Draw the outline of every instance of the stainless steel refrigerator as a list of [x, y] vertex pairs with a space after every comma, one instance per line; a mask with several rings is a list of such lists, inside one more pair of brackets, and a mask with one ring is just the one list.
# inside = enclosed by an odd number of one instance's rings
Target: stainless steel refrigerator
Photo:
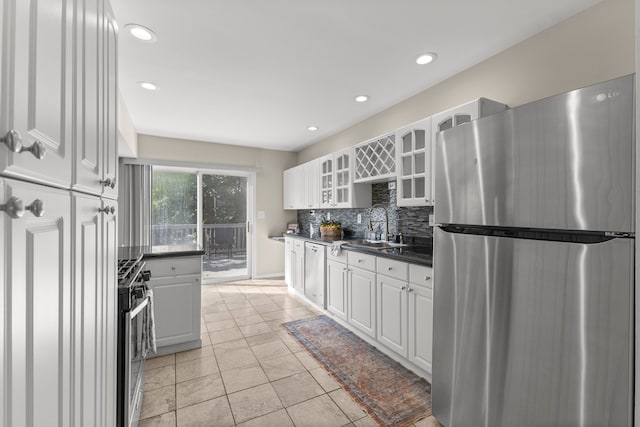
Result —
[[437, 134], [436, 149], [436, 193], [434, 243], [434, 326], [432, 404], [435, 417], [446, 427], [469, 426], [628, 426], [632, 424], [634, 236], [634, 75], [630, 75], [514, 108]]

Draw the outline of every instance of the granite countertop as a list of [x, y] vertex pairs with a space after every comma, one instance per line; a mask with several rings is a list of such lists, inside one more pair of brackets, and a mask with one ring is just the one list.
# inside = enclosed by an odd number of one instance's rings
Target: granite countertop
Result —
[[382, 249], [373, 247], [354, 246], [349, 244], [350, 241], [354, 242], [361, 241], [362, 238], [342, 238], [335, 237], [313, 238], [305, 236], [293, 234], [285, 234], [284, 237], [290, 237], [316, 243], [322, 244], [326, 246], [332, 246], [335, 241], [343, 241], [347, 243], [341, 249], [358, 252], [371, 254], [382, 257], [394, 259], [411, 263], [432, 267], [432, 261], [433, 253], [431, 244], [410, 244], [406, 246]]
[[204, 255], [205, 251], [197, 244], [184, 244], [180, 245], [145, 246], [136, 246], [122, 247], [118, 248], [118, 260], [136, 258], [141, 252], [143, 255], [143, 259], [176, 257], [189, 256], [195, 256]]

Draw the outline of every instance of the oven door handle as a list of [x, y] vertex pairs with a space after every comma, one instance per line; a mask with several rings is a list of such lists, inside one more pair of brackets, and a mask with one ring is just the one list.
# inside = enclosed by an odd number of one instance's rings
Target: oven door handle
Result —
[[132, 310], [131, 310], [129, 314], [129, 318], [132, 319], [138, 315], [149, 303], [150, 297], [146, 296], [143, 301], [139, 304]]

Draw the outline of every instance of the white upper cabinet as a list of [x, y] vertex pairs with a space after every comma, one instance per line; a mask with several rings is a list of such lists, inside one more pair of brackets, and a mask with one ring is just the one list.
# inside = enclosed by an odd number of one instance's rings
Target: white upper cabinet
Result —
[[376, 182], [392, 180], [396, 178], [396, 162], [395, 133], [389, 134], [366, 141], [355, 146], [355, 182]]
[[0, 174], [58, 187], [117, 199], [116, 177], [117, 173], [117, 58], [116, 54], [117, 30], [108, 2], [104, 0], [88, 0], [81, 2], [50, 0], [6, 0], [3, 9], [15, 12], [2, 17], [2, 48], [0, 122]]
[[484, 98], [479, 98], [441, 112], [432, 116], [433, 130], [434, 135], [441, 131], [446, 130], [482, 117], [488, 116], [507, 109], [507, 105]]
[[371, 185], [354, 184], [353, 176], [354, 164], [354, 149], [351, 147], [320, 158], [320, 207], [325, 208], [359, 208], [371, 206]]
[[102, 80], [104, 95], [104, 111], [102, 115], [103, 127], [102, 162], [103, 168], [101, 180], [103, 197], [116, 199], [118, 194], [117, 180], [118, 160], [118, 143], [117, 112], [118, 95], [117, 74], [117, 28], [115, 19], [108, 3], [105, 3], [104, 23], [105, 27], [103, 44], [104, 48], [103, 56], [105, 76]]
[[77, 20], [78, 29], [76, 41], [77, 51], [77, 75], [82, 77], [77, 80], [76, 135], [76, 141], [74, 155], [74, 166], [73, 189], [110, 198], [117, 198], [116, 176], [117, 172], [117, 125], [116, 121], [117, 87], [117, 67], [116, 50], [117, 38], [115, 22], [108, 6], [101, 0], [86, 0], [83, 7], [78, 7]]
[[297, 183], [296, 168], [291, 168], [283, 171], [283, 209], [297, 209], [296, 205], [297, 203], [296, 197], [298, 192], [297, 189]]
[[3, 37], [7, 37], [2, 46], [2, 88], [0, 110], [0, 137], [2, 141], [0, 148], [0, 173], [68, 189], [72, 178], [72, 163], [73, 107], [76, 103], [72, 96], [74, 90], [73, 71], [73, 31], [74, 3], [55, 0], [3, 0], [3, 9], [14, 12], [15, 18], [8, 12], [3, 18], [2, 26]]
[[[508, 106], [504, 104], [484, 98], [479, 98], [474, 100], [434, 115], [432, 117], [432, 139], [434, 147], [436, 146], [436, 138], [438, 133], [459, 125], [506, 110]], [[437, 160], [437, 154], [434, 148], [431, 165], [431, 176], [434, 177], [435, 167], [435, 163]], [[432, 180], [432, 185], [431, 192], [434, 197], [435, 194], [435, 184]], [[433, 196], [431, 205], [436, 202]]]
[[317, 208], [320, 206], [319, 165], [319, 161], [317, 158], [302, 165], [303, 175], [304, 175], [301, 181], [303, 186], [303, 198], [302, 202], [303, 208]]
[[319, 168], [319, 160], [316, 159], [295, 167], [285, 170], [283, 174], [283, 209], [301, 209], [316, 208], [320, 207]]
[[397, 130], [396, 134], [397, 172], [397, 206], [426, 206], [432, 204], [432, 184], [431, 157], [432, 153], [431, 132], [431, 117], [430, 117]]
[[321, 207], [326, 207], [331, 208], [335, 206], [334, 173], [334, 167], [335, 161], [334, 154], [330, 154], [319, 159], [320, 165], [319, 169], [320, 179], [320, 203]]

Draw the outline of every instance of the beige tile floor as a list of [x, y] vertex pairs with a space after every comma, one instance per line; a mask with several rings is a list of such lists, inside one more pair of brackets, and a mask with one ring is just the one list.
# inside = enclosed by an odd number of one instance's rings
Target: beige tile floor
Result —
[[[295, 426], [299, 427], [372, 426], [377, 425], [305, 350], [280, 326], [284, 322], [317, 316], [319, 312], [309, 305], [288, 293], [286, 285], [280, 280], [254, 280], [214, 285], [204, 285], [202, 292], [202, 348], [170, 355], [149, 359], [145, 367], [145, 393], [140, 423], [140, 427], [163, 426], [243, 426], [278, 427]], [[414, 427], [434, 427], [439, 425], [432, 416], [417, 423]]]

